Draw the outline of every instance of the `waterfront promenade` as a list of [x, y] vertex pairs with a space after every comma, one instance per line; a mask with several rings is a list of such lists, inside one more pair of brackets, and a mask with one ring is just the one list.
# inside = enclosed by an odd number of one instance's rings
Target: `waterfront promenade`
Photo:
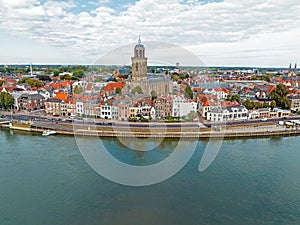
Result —
[[[281, 136], [300, 135], [300, 131], [297, 127], [292, 128], [288, 128], [278, 125], [278, 120], [272, 120], [264, 122], [260, 120], [251, 120], [246, 123], [242, 122], [229, 123], [225, 124], [206, 124], [208, 127], [202, 123], [196, 122], [173, 123], [155, 122], [148, 123], [134, 122], [126, 122], [97, 119], [63, 120], [61, 118], [49, 117], [32, 116], [20, 113], [11, 115], [7, 112], [4, 112], [5, 118], [1, 118], [0, 122], [3, 121], [3, 124], [0, 123], [0, 127], [16, 130], [41, 133], [46, 130], [54, 130], [57, 134], [66, 135], [95, 136], [103, 137], [154, 138], [222, 138], [235, 138], [262, 137]], [[297, 117], [286, 118], [286, 120], [300, 119]], [[10, 124], [6, 122], [13, 122]]]
[[133, 126], [135, 125], [126, 123], [118, 124], [111, 123], [110, 125], [98, 125], [94, 123], [68, 123], [46, 122], [35, 121], [33, 122], [18, 122], [16, 121], [11, 124], [1, 124], [2, 127], [10, 129], [41, 133], [45, 130], [54, 130], [57, 134], [66, 135], [94, 136], [105, 137], [126, 137], [131, 138], [135, 137], [140, 138], [198, 138], [200, 139], [205, 138], [233, 138], [262, 137], [281, 136], [300, 135], [300, 129], [296, 128], [287, 128], [284, 126], [279, 126], [275, 123], [253, 124], [234, 126], [228, 126], [224, 125], [214, 129], [217, 127], [205, 128], [199, 125], [193, 126], [193, 123], [185, 124], [176, 123], [171, 126], [166, 126], [166, 124], [157, 123], [149, 124], [140, 124], [143, 126]]

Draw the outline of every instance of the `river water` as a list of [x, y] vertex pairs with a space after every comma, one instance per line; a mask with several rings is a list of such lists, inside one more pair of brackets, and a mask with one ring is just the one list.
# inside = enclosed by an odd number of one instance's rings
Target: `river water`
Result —
[[[198, 165], [209, 140], [198, 141], [196, 149], [191, 159], [182, 170], [168, 180], [151, 186], [139, 187], [124, 186], [110, 181], [97, 174], [85, 161], [78, 148], [73, 136], [52, 136], [44, 137], [39, 134], [34, 134], [4, 130], [0, 130], [0, 225], [48, 225], [91, 224], [110, 225], [161, 224], [165, 225], [206, 224], [215, 225], [226, 224], [230, 225], [241, 224], [300, 224], [300, 137], [284, 137], [265, 139], [224, 140], [218, 155], [211, 165], [203, 172], [199, 172]], [[110, 146], [112, 155], [122, 161], [140, 166], [150, 164], [168, 156], [173, 150], [169, 147], [174, 145], [174, 140], [165, 140], [155, 151], [143, 152], [128, 150], [118, 140], [108, 138], [102, 140], [105, 146]]]

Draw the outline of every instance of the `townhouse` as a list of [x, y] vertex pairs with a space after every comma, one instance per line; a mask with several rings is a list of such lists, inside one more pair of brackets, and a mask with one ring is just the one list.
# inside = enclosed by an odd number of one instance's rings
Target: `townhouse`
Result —
[[31, 112], [37, 110], [41, 110], [45, 109], [45, 99], [42, 95], [38, 94], [22, 94], [18, 99], [19, 110], [24, 111]]
[[45, 101], [45, 112], [48, 114], [50, 114], [54, 116], [60, 116], [62, 115], [61, 110], [61, 103], [62, 101], [60, 99], [56, 98], [50, 98], [46, 100]]
[[188, 114], [192, 111], [197, 112], [197, 103], [194, 101], [190, 99], [185, 98], [183, 94], [176, 94], [178, 95], [172, 96], [172, 116], [175, 117], [187, 117]]
[[170, 96], [161, 96], [159, 97], [153, 101], [154, 109], [155, 107], [156, 117], [158, 119], [164, 119], [168, 117], [172, 116], [172, 100]]
[[300, 109], [300, 95], [291, 95], [293, 96], [289, 96], [290, 108], [292, 112], [298, 112]]

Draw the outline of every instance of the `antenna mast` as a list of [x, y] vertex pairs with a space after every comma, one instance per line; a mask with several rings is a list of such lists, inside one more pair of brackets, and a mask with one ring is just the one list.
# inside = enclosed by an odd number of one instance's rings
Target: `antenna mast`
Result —
[[32, 66], [32, 62], [30, 60], [30, 72], [31, 78], [33, 75]]

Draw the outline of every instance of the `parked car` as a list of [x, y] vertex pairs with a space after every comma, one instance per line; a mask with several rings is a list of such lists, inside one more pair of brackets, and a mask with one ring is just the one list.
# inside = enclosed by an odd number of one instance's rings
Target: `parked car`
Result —
[[267, 118], [262, 118], [261, 121], [267, 121]]

